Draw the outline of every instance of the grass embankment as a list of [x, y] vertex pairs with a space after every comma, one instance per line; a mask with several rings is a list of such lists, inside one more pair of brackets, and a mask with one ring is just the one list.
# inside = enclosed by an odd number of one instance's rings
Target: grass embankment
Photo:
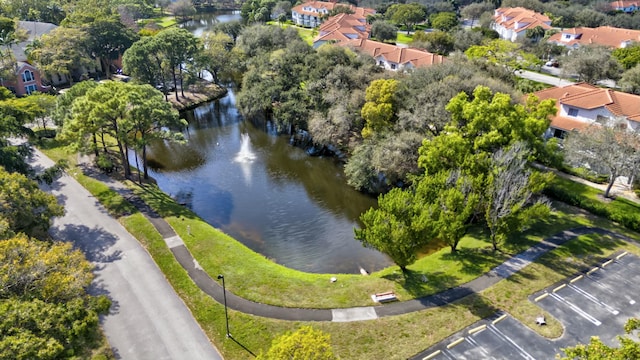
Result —
[[635, 231], [640, 231], [640, 205], [621, 197], [613, 199], [607, 199], [603, 198], [603, 192], [592, 187], [563, 178], [556, 177], [554, 181], [546, 191], [548, 195], [566, 203], [585, 209], [594, 214], [607, 218]]
[[398, 32], [397, 35], [396, 39], [396, 43], [402, 44], [406, 44], [406, 45], [410, 44], [413, 40], [413, 35], [409, 34], [406, 34], [406, 32]]
[[[507, 311], [526, 324], [551, 337], [559, 336], [562, 330], [561, 325], [548, 314], [549, 327], [534, 327], [535, 316], [544, 312], [528, 300], [529, 295], [593, 265], [615, 252], [623, 249], [639, 254], [638, 249], [621, 241], [597, 235], [583, 236], [544, 256], [517, 274], [481, 293], [473, 295], [444, 307], [372, 321], [345, 323], [318, 322], [312, 323], [281, 321], [251, 316], [233, 311], [229, 312], [231, 332], [238, 343], [225, 338], [224, 308], [198, 289], [175, 259], [156, 230], [139, 212], [120, 217], [120, 221], [147, 249], [176, 291], [183, 299], [210, 338], [227, 359], [251, 359], [252, 355], [268, 348], [272, 340], [284, 331], [293, 330], [306, 323], [330, 334], [335, 351], [342, 359], [405, 359], [500, 309]], [[337, 275], [339, 282], [332, 284], [328, 281], [329, 275], [305, 274], [276, 265], [213, 228], [154, 188], [146, 187], [140, 192], [147, 202], [164, 216], [181, 236], [200, 264], [212, 275], [224, 273], [229, 291], [260, 301], [301, 306], [297, 301], [336, 307], [362, 303], [371, 304], [368, 295], [374, 291], [395, 290], [403, 299], [437, 291], [476, 277], [506, 257], [560, 230], [583, 225], [606, 227], [616, 231], [628, 233], [606, 221], [558, 203], [553, 217], [547, 221], [539, 223], [504, 246], [506, 253], [494, 258], [493, 254], [485, 250], [489, 245], [484, 235], [476, 232], [464, 239], [459, 254], [450, 255], [448, 249], [443, 249], [423, 258], [410, 268], [409, 280], [405, 281], [395, 267], [365, 277], [353, 275]], [[90, 191], [97, 191], [99, 197], [110, 199], [108, 206], [115, 213], [123, 213], [118, 194], [105, 195], [106, 191], [91, 178], [86, 178]], [[428, 277], [427, 284], [420, 281], [422, 273]], [[70, 173], [83, 177], [74, 168]], [[188, 224], [191, 229], [191, 236], [185, 231]], [[57, 154], [46, 151], [52, 158]]]

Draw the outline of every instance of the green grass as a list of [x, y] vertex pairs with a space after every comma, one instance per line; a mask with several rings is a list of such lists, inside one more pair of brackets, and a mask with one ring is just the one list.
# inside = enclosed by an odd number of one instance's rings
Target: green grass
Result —
[[170, 16], [162, 15], [159, 14], [159, 16], [154, 18], [144, 19], [138, 21], [138, 24], [142, 27], [150, 23], [154, 23], [158, 25], [158, 26], [162, 28], [166, 28], [177, 25], [177, 22], [174, 16]]
[[408, 35], [407, 36], [406, 32], [398, 32], [397, 35], [396, 41], [397, 43], [406, 44], [410, 44], [413, 40], [413, 35], [410, 34]]
[[315, 29], [306, 28], [294, 25], [286, 24], [280, 24], [276, 22], [272, 22], [271, 24], [280, 26], [284, 28], [291, 27], [295, 28], [299, 35], [304, 41], [310, 45], [313, 45], [313, 41], [318, 34], [318, 31]]
[[577, 206], [597, 215], [605, 217], [635, 231], [640, 230], [640, 205], [624, 198], [606, 199], [603, 196], [603, 191], [593, 188], [589, 186], [566, 179], [560, 177], [556, 177], [551, 185], [545, 190], [548, 195], [564, 202]]
[[[231, 332], [237, 342], [225, 338], [224, 307], [199, 290], [175, 259], [156, 230], [140, 213], [120, 217], [120, 222], [136, 237], [152, 256], [171, 284], [184, 301], [209, 337], [227, 359], [252, 359], [252, 355], [267, 350], [273, 339], [284, 332], [294, 330], [303, 325], [310, 325], [331, 335], [331, 342], [336, 354], [343, 359], [405, 359], [500, 309], [504, 310], [546, 336], [557, 337], [563, 332], [560, 324], [547, 313], [549, 327], [534, 327], [534, 317], [543, 311], [528, 300], [529, 295], [593, 265], [615, 252], [625, 250], [639, 254], [638, 248], [615, 239], [597, 235], [582, 236], [547, 254], [509, 279], [503, 280], [487, 290], [442, 307], [371, 321], [344, 323], [320, 322], [290, 322], [251, 316], [230, 310], [229, 317]], [[365, 277], [357, 275], [337, 275], [339, 281], [332, 284], [328, 281], [329, 275], [308, 274], [284, 268], [253, 252], [234, 240], [210, 226], [154, 187], [148, 185], [137, 189], [149, 204], [160, 212], [181, 236], [200, 264], [211, 274], [224, 273], [229, 291], [260, 301], [301, 306], [312, 304], [334, 307], [361, 304], [371, 305], [368, 295], [374, 291], [394, 289], [404, 299], [432, 292], [476, 277], [508, 256], [522, 250], [546, 236], [568, 228], [584, 225], [604, 227], [633, 236], [638, 236], [607, 221], [561, 203], [554, 204], [555, 210], [551, 218], [514, 237], [502, 247], [506, 253], [495, 256], [486, 250], [489, 246], [485, 235], [479, 230], [472, 231], [461, 243], [461, 251], [453, 256], [445, 248], [424, 257], [410, 268], [410, 275], [406, 281], [395, 266]], [[110, 191], [90, 184], [91, 191]], [[423, 273], [428, 277], [427, 284], [419, 281]], [[188, 224], [192, 235], [185, 232]], [[308, 299], [319, 296], [324, 300]], [[288, 296], [294, 297], [296, 301], [289, 301]]]

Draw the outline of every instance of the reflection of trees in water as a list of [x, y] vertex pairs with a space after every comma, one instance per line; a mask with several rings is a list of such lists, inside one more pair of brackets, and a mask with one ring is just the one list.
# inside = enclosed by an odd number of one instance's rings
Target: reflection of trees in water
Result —
[[218, 145], [222, 138], [228, 137], [228, 131], [223, 128], [239, 121], [239, 117], [235, 108], [233, 94], [221, 99], [204, 104], [197, 108], [180, 114], [190, 124], [185, 132], [186, 144], [178, 144], [159, 140], [152, 143], [148, 153], [148, 161], [150, 161], [150, 167], [156, 171], [173, 171], [192, 170], [205, 164], [209, 153], [216, 151], [210, 148]]
[[290, 184], [295, 185], [301, 184], [305, 189], [309, 198], [321, 207], [334, 214], [343, 215], [352, 221], [359, 221], [360, 214], [370, 207], [375, 205], [375, 199], [359, 192], [348, 186], [342, 168], [335, 162], [328, 159], [309, 156], [304, 150], [289, 145], [286, 136], [274, 137], [258, 130], [252, 136], [252, 145], [254, 149], [268, 148], [269, 156], [264, 158], [266, 170], [275, 184], [279, 184], [284, 187]]

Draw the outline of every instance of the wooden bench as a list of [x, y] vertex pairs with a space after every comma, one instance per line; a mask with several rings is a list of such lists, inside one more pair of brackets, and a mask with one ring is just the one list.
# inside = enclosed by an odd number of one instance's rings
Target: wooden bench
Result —
[[375, 302], [382, 303], [386, 302], [395, 301], [398, 299], [393, 291], [387, 291], [389, 292], [377, 293], [371, 296], [373, 301]]

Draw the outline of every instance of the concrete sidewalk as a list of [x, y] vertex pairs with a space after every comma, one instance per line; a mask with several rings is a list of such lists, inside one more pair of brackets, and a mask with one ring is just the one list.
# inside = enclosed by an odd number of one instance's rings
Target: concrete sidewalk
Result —
[[[331, 309], [289, 308], [257, 303], [240, 297], [227, 291], [227, 304], [229, 308], [245, 313], [270, 318], [293, 321], [323, 321], [344, 322], [370, 320], [382, 317], [398, 315], [445, 305], [471, 294], [480, 292], [510, 276], [547, 252], [579, 236], [592, 233], [605, 234], [625, 240], [632, 240], [624, 236], [599, 228], [582, 227], [562, 232], [552, 236], [510, 259], [483, 275], [465, 284], [434, 294], [406, 301], [402, 301], [375, 306]], [[156, 213], [123, 184], [103, 174], [93, 173], [92, 175], [129, 200], [155, 227], [162, 236], [177, 260], [200, 289], [220, 303], [223, 303], [223, 290], [221, 285], [204, 271], [189, 251], [182, 240], [165, 220]]]

